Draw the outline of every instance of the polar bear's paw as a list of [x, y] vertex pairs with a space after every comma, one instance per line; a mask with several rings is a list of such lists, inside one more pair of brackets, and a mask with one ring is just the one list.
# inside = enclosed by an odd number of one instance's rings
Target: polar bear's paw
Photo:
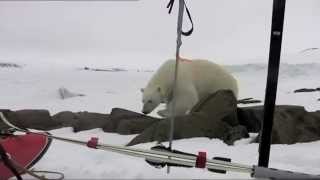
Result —
[[164, 110], [160, 110], [156, 113], [160, 116], [166, 118], [170, 117], [170, 115], [168, 109], [162, 109]]

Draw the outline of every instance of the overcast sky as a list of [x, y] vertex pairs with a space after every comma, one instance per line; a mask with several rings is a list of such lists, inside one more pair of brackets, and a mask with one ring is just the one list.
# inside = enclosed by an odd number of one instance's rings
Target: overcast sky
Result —
[[[34, 2], [0, 2], [0, 61], [27, 61], [32, 60], [42, 62], [47, 62], [94, 63], [109, 65], [150, 66], [159, 64], [167, 58], [174, 57], [176, 36], [176, 24], [177, 2], [172, 15], [168, 15], [166, 7], [168, 0], [141, 0], [136, 2]], [[229, 64], [250, 62], [258, 58], [260, 63], [265, 63], [268, 56], [272, 7], [272, 0], [186, 0], [191, 12], [196, 27], [191, 37], [183, 38], [182, 53], [183, 57], [216, 59], [217, 63]], [[283, 54], [296, 53], [304, 49], [314, 47], [320, 47], [320, 0], [287, 0], [286, 17], [284, 31]], [[188, 22], [186, 18], [183, 26], [188, 27]]]

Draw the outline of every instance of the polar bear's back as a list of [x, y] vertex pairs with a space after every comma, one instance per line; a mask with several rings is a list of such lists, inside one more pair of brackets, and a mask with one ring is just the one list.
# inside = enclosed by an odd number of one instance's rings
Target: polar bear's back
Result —
[[194, 60], [191, 62], [189, 62], [191, 66], [190, 70], [192, 71], [192, 80], [198, 92], [200, 98], [204, 97], [212, 93], [222, 89], [231, 89], [236, 97], [238, 96], [238, 87], [236, 79], [223, 67], [217, 64], [207, 60]]
[[159, 67], [152, 77], [148, 84], [148, 86], [160, 85], [162, 87], [170, 86], [173, 84], [169, 81], [172, 81], [174, 73], [175, 65], [175, 60], [167, 60]]
[[[237, 98], [238, 92], [238, 88], [236, 79], [224, 68], [217, 64], [207, 60], [196, 59], [194, 60], [181, 60], [179, 63], [179, 74], [178, 83], [181, 88], [185, 88], [185, 86], [192, 85], [196, 88], [197, 93], [200, 99], [208, 95], [222, 89], [231, 89]], [[170, 59], [163, 63], [155, 73], [151, 80], [149, 82], [147, 87], [160, 86], [163, 90], [165, 94], [172, 89], [173, 84], [175, 64], [175, 60]]]

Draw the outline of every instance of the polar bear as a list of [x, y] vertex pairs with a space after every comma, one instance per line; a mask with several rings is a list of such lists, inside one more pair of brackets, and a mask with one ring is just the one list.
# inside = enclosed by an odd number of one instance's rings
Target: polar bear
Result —
[[175, 65], [176, 61], [171, 59], [164, 62], [152, 77], [145, 88], [141, 89], [143, 106], [142, 111], [144, 114], [148, 114], [154, 110], [160, 103], [166, 103], [166, 109], [158, 111], [159, 115], [164, 117], [186, 115], [195, 104], [201, 99], [219, 90], [228, 89], [232, 91], [237, 99], [238, 93], [238, 87], [236, 79], [225, 69], [219, 65], [207, 60], [195, 59], [191, 60], [183, 59], [179, 59], [179, 67], [175, 94], [176, 102], [173, 113], [169, 113], [173, 105], [172, 97]]

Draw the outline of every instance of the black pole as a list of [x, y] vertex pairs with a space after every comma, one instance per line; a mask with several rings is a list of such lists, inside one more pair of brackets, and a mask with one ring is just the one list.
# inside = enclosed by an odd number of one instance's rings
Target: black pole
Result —
[[264, 120], [262, 126], [260, 141], [259, 152], [259, 159], [258, 166], [268, 167], [270, 151], [271, 135], [273, 123], [273, 118], [274, 114], [276, 97], [277, 91], [278, 78], [280, 62], [281, 49], [283, 29], [286, 0], [273, 0], [272, 26], [271, 31], [271, 36], [269, 56], [268, 70], [266, 90], [265, 96], [264, 111]]

